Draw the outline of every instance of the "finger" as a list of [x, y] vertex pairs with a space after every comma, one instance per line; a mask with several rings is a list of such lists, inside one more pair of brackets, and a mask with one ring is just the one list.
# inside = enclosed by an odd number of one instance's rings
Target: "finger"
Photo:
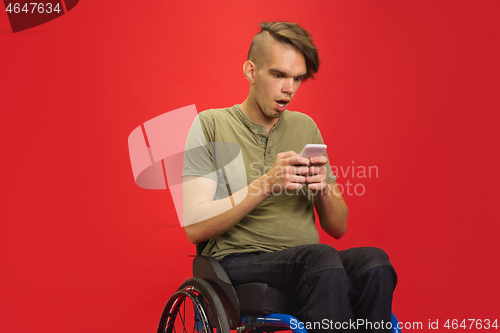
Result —
[[323, 175], [313, 175], [315, 176], [310, 176], [306, 177], [306, 181], [308, 184], [317, 183], [325, 182], [326, 184], [326, 177]]
[[285, 186], [285, 190], [287, 191], [291, 191], [298, 190], [302, 189], [303, 185], [304, 184], [298, 183], [290, 183]]
[[308, 189], [316, 193], [320, 192], [321, 194], [327, 188], [326, 183], [322, 183], [324, 182], [320, 183], [315, 183], [309, 184], [307, 185]]
[[281, 169], [283, 174], [298, 175], [305, 176], [309, 174], [309, 167], [305, 166], [282, 166]]
[[292, 172], [297, 175], [300, 175], [305, 176], [309, 174], [310, 174], [310, 168], [306, 166], [301, 166], [297, 167], [293, 167], [290, 169], [294, 171]]
[[306, 177], [298, 175], [287, 175], [285, 178], [286, 182], [291, 183], [293, 183], [302, 184], [306, 182]]
[[289, 165], [304, 165], [309, 166], [310, 164], [309, 159], [296, 154], [295, 156], [292, 156], [287, 159]]
[[293, 156], [297, 155], [297, 153], [293, 151], [290, 151], [286, 152], [282, 152], [277, 154], [277, 158], [284, 159], [286, 159]]
[[326, 168], [322, 167], [314, 166], [310, 166], [309, 169], [309, 175], [313, 175], [326, 174]]
[[322, 166], [326, 164], [328, 160], [325, 156], [321, 156], [317, 157], [312, 157], [309, 159], [311, 164], [314, 164], [318, 166]]

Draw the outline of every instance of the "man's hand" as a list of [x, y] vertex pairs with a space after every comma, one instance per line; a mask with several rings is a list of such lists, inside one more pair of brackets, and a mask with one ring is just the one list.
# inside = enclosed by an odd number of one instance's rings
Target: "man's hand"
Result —
[[306, 181], [306, 177], [309, 172], [309, 159], [302, 157], [292, 150], [288, 152], [278, 153], [275, 161], [271, 169], [264, 175], [260, 177], [262, 182], [264, 183], [265, 194], [269, 195], [273, 193], [280, 193], [284, 191], [300, 190]]
[[317, 157], [313, 157], [309, 159], [310, 165], [308, 174], [306, 178], [307, 187], [316, 195], [315, 203], [315, 207], [319, 217], [321, 226], [328, 234], [337, 239], [342, 237], [346, 230], [347, 226], [347, 217], [348, 213], [346, 205], [335, 181], [328, 185], [326, 182], [326, 167], [327, 159], [324, 155]]
[[308, 175], [307, 173], [306, 181], [308, 189], [310, 190], [315, 194], [319, 194], [321, 195], [328, 191], [329, 189], [326, 182], [326, 170], [325, 165], [327, 162], [327, 158], [324, 156], [317, 157], [313, 157], [309, 158], [310, 165]]

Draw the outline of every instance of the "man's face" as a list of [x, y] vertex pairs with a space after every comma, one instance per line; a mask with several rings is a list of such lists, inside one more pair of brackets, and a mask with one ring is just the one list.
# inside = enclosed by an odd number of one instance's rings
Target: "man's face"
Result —
[[262, 63], [261, 67], [256, 67], [255, 80], [255, 100], [264, 115], [269, 118], [279, 118], [283, 112], [287, 108], [305, 76], [307, 72], [304, 56], [291, 45], [284, 44], [277, 42], [273, 42], [270, 49], [266, 54], [266, 59]]

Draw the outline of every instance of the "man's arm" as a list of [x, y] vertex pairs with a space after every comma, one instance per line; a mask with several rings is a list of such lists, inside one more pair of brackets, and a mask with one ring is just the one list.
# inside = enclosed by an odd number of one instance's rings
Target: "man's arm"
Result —
[[189, 176], [183, 178], [183, 206], [184, 228], [188, 239], [191, 243], [196, 244], [208, 240], [225, 232], [231, 228], [267, 197], [264, 190], [264, 187], [260, 179], [255, 180], [252, 184], [240, 190], [229, 197], [218, 200], [214, 200], [217, 186], [217, 182], [213, 179], [202, 177]]
[[301, 157], [294, 152], [278, 153], [273, 166], [269, 172], [258, 178], [246, 187], [226, 198], [218, 200], [214, 200], [217, 186], [217, 182], [211, 178], [188, 176], [183, 178], [183, 206], [184, 228], [189, 241], [194, 244], [199, 243], [220, 235], [227, 231], [235, 225], [271, 194], [273, 189], [278, 191], [287, 190], [298, 190], [306, 180], [305, 176], [309, 170], [307, 166], [309, 163], [308, 159]]
[[347, 230], [347, 222], [348, 210], [345, 202], [340, 194], [336, 182], [334, 181], [328, 185], [323, 193], [318, 193], [315, 198], [315, 206], [320, 220], [320, 224], [324, 231], [328, 233], [331, 236], [337, 239], [341, 238]]
[[335, 181], [327, 185], [326, 182], [326, 168], [323, 166], [327, 163], [327, 158], [323, 156], [309, 159], [311, 163], [316, 165], [309, 168], [309, 175], [305, 178], [309, 189], [316, 193], [315, 200], [315, 207], [320, 219], [320, 224], [324, 231], [334, 238], [338, 239], [342, 237], [346, 231], [347, 227], [347, 223], [348, 211], [345, 202], [342, 197]]

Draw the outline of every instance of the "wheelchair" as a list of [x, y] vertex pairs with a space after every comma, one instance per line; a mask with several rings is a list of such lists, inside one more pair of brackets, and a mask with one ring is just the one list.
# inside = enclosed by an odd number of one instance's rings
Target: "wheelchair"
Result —
[[[294, 297], [263, 283], [252, 283], [240, 285], [234, 288], [222, 267], [215, 258], [200, 255], [208, 242], [208, 241], [196, 245], [196, 255], [193, 261], [193, 277], [183, 282], [176, 292], [171, 296], [165, 306], [160, 319], [157, 333], [215, 333], [228, 333], [235, 329], [237, 333], [250, 332], [271, 332], [289, 330], [295, 333], [307, 333], [306, 329], [295, 316], [289, 315], [298, 311], [298, 303]], [[391, 322], [392, 326], [391, 333], [401, 333], [396, 317], [392, 314]]]

